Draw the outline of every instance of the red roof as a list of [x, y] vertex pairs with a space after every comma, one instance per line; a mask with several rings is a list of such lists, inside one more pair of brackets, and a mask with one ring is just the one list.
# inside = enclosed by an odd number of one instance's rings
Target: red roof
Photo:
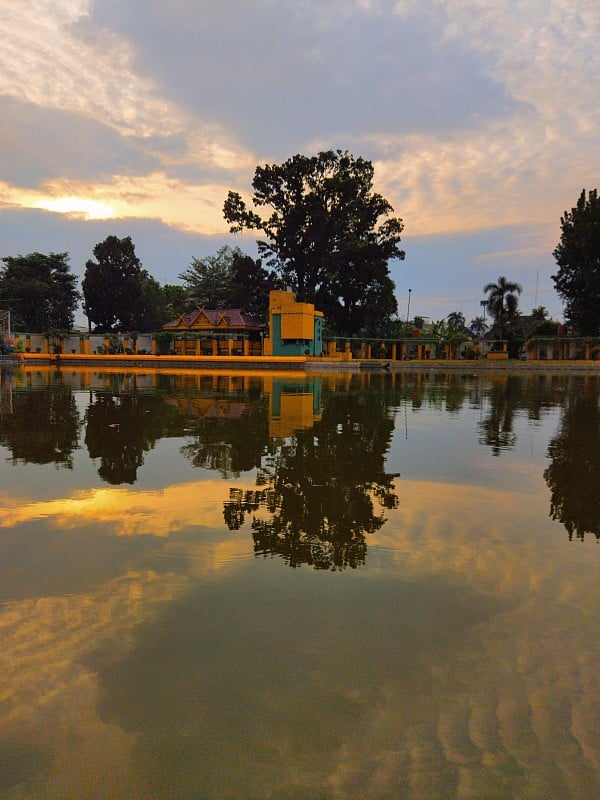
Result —
[[209, 329], [261, 330], [266, 328], [265, 324], [246, 313], [241, 309], [211, 309], [199, 308], [188, 314], [182, 315], [177, 319], [163, 325], [163, 329], [170, 329], [183, 330], [188, 328]]

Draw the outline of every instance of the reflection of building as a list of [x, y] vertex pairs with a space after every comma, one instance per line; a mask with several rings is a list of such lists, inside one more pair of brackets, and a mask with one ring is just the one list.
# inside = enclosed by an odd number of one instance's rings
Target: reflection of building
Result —
[[187, 376], [185, 381], [175, 379], [173, 388], [193, 390], [194, 394], [169, 396], [167, 404], [175, 407], [185, 415], [201, 419], [238, 420], [253, 409], [260, 408], [262, 398], [268, 398], [268, 433], [271, 438], [287, 438], [298, 430], [310, 429], [321, 418], [322, 406], [321, 378], [298, 380], [268, 375], [263, 376], [249, 375], [220, 375], [207, 374], [200, 376]]
[[319, 380], [309, 383], [292, 383], [287, 381], [279, 380], [272, 383], [270, 394], [269, 425], [269, 435], [274, 438], [283, 438], [291, 436], [295, 431], [309, 429], [321, 418], [322, 405], [321, 394], [321, 384]]

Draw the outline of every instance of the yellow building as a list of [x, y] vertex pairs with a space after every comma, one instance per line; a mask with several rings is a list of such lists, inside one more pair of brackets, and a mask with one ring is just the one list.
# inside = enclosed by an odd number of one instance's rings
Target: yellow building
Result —
[[323, 313], [316, 310], [312, 303], [297, 302], [294, 293], [285, 291], [271, 291], [269, 299], [269, 337], [264, 340], [264, 354], [276, 356], [322, 356], [323, 344]]

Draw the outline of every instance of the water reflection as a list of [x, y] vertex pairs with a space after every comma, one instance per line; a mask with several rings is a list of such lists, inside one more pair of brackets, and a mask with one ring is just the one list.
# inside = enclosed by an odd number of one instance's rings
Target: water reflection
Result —
[[72, 387], [62, 382], [59, 375], [52, 375], [52, 379], [43, 390], [20, 392], [13, 391], [14, 385], [13, 376], [6, 372], [2, 381], [2, 414], [0, 418], [0, 444], [10, 450], [14, 461], [36, 464], [54, 464], [61, 468], [71, 469], [73, 464], [73, 454], [78, 446], [78, 438], [81, 424], [73, 393]]
[[[365, 563], [367, 535], [379, 531], [398, 499], [392, 474], [386, 473], [385, 462], [392, 437], [408, 425], [407, 408], [415, 415], [437, 411], [456, 416], [470, 410], [479, 441], [497, 458], [518, 448], [521, 420], [540, 421], [554, 409], [563, 409], [560, 429], [547, 448], [550, 463], [544, 473], [550, 492], [551, 517], [564, 525], [570, 537], [583, 538], [586, 532], [600, 539], [600, 509], [596, 489], [599, 466], [598, 378], [524, 374], [484, 376], [455, 373], [297, 377], [248, 374], [105, 373], [45, 371], [14, 373], [4, 370], [0, 387], [0, 441], [15, 463], [50, 464], [71, 469], [81, 433], [90, 458], [96, 462], [99, 478], [112, 486], [135, 485], [145, 457], [164, 438], [182, 439], [178, 452], [192, 465], [232, 480], [254, 472], [254, 488], [232, 487], [223, 511], [226, 524], [234, 532], [249, 523], [256, 555], [279, 555], [293, 568], [304, 563], [321, 569], [355, 567]], [[84, 409], [75, 399], [83, 390], [89, 397]]]
[[160, 396], [144, 394], [90, 392], [90, 400], [85, 416], [85, 442], [90, 458], [99, 460], [98, 474], [106, 482], [113, 485], [132, 484], [136, 482], [138, 469], [144, 462], [143, 455], [154, 448], [159, 438], [180, 433], [181, 427], [179, 419]]
[[[324, 376], [309, 380], [282, 376], [104, 376], [76, 374], [58, 377], [25, 374], [2, 386], [0, 432], [5, 450], [21, 447], [14, 415], [28, 393], [75, 399], [76, 432], [85, 423], [96, 450], [81, 436], [69, 471], [18, 458], [2, 461], [0, 492], [0, 673], [0, 795], [10, 800], [221, 798], [431, 800], [510, 800], [596, 800], [600, 794], [600, 726], [598, 549], [589, 535], [574, 547], [562, 534], [562, 524], [579, 534], [597, 531], [598, 380], [517, 376], [505, 401], [500, 395], [506, 379], [459, 375]], [[116, 439], [102, 451], [101, 437], [120, 430], [132, 452], [119, 462]], [[480, 422], [494, 417], [493, 436], [486, 442]], [[511, 439], [493, 439], [506, 431], [509, 417]], [[325, 569], [287, 569], [305, 563]], [[547, 516], [550, 492], [556, 519]], [[251, 441], [242, 441], [245, 420]], [[395, 480], [391, 463], [403, 471]]]
[[563, 523], [570, 538], [584, 539], [586, 533], [595, 535], [596, 540], [600, 540], [600, 432], [599, 381], [596, 377], [573, 378], [566, 399], [558, 434], [549, 442], [548, 453], [551, 463], [543, 474], [551, 493], [551, 517]]
[[252, 515], [251, 527], [256, 555], [279, 555], [293, 568], [307, 563], [318, 569], [341, 569], [364, 564], [367, 550], [365, 536], [380, 529], [386, 520], [384, 509], [397, 507], [393, 481], [396, 476], [385, 472], [385, 458], [395, 426], [386, 393], [375, 390], [359, 391], [360, 385], [356, 380], [354, 384], [328, 394], [322, 417], [308, 430], [298, 430], [285, 440], [277, 443], [261, 464], [256, 480], [259, 489], [242, 491], [233, 487], [223, 512], [230, 531], [239, 529], [248, 513]]

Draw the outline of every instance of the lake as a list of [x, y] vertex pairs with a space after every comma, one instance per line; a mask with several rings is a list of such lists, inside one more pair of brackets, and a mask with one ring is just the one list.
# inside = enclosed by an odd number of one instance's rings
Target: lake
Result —
[[300, 374], [61, 370], [27, 369], [1, 373], [0, 420], [0, 798], [58, 800], [266, 800], [598, 800], [600, 792], [600, 379], [592, 375], [438, 373], [304, 375]]

